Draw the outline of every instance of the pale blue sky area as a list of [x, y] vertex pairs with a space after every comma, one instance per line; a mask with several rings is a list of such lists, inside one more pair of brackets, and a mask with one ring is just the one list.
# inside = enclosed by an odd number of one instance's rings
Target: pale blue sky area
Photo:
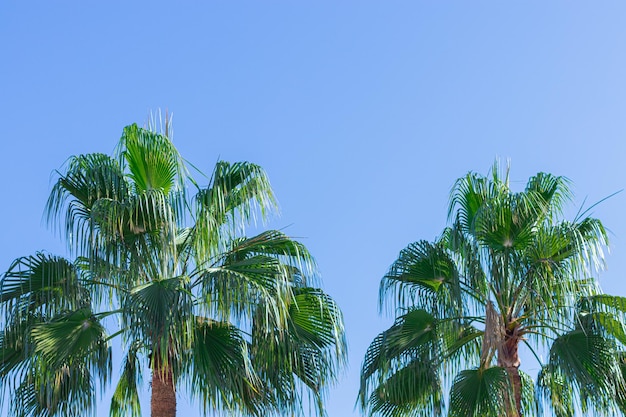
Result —
[[[350, 351], [350, 367], [328, 398], [328, 417], [360, 415], [354, 408], [361, 360], [369, 342], [393, 320], [377, 314], [378, 281], [403, 247], [414, 240], [435, 238], [445, 226], [448, 195], [454, 180], [471, 169], [485, 174], [496, 156], [512, 160], [511, 179], [521, 187], [529, 176], [541, 170], [567, 176], [575, 184], [576, 200], [570, 216], [586, 197], [589, 204], [626, 187], [626, 3], [622, 1], [585, 2], [571, 1], [201, 1], [111, 1], [103, 2], [3, 0], [0, 4], [0, 174], [3, 180], [0, 210], [0, 270], [5, 270], [14, 258], [44, 249], [64, 254], [64, 245], [40, 222], [53, 170], [60, 167], [69, 155], [98, 151], [111, 153], [125, 124], [146, 122], [149, 111], [165, 107], [174, 113], [174, 140], [182, 155], [208, 173], [217, 159], [253, 161], [266, 168], [281, 204], [283, 216], [270, 225], [302, 238], [319, 262], [325, 289], [343, 308]], [[626, 296], [626, 192], [601, 204], [594, 212], [613, 233], [607, 272], [599, 275], [604, 290]], [[181, 398], [179, 415], [189, 417], [198, 413]], [[108, 415], [109, 396], [103, 396], [99, 416]]]

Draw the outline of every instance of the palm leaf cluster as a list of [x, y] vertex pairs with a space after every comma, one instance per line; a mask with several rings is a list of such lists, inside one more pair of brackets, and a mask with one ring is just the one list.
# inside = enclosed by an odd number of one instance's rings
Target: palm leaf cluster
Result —
[[98, 392], [112, 380], [111, 340], [119, 340], [125, 353], [111, 404], [111, 416], [141, 416], [139, 393], [147, 371], [153, 387], [153, 416], [157, 388], [174, 393], [178, 387], [197, 400], [203, 411], [266, 415], [298, 412], [309, 403], [321, 415], [324, 389], [334, 380], [345, 359], [345, 344], [341, 314], [335, 302], [317, 287], [314, 260], [304, 246], [278, 231], [266, 231], [252, 237], [244, 236], [245, 227], [259, 215], [262, 220], [277, 207], [265, 172], [255, 164], [218, 162], [205, 187], [194, 180], [167, 134], [131, 125], [125, 128], [115, 155], [93, 154], [73, 156], [59, 174], [47, 204], [48, 220], [66, 236], [74, 261], [43, 253], [16, 259], [1, 280], [0, 387], [2, 398], [10, 398], [10, 416], [81, 416], [93, 410]]
[[[559, 417], [573, 416], [577, 411], [593, 415], [617, 415], [626, 412], [625, 321], [626, 299], [602, 294], [593, 275], [602, 265], [608, 236], [601, 222], [582, 213], [572, 221], [562, 220], [562, 210], [571, 197], [568, 180], [542, 172], [530, 178], [523, 191], [515, 192], [510, 188], [508, 172], [501, 174], [497, 163], [488, 177], [471, 172], [458, 180], [453, 187], [449, 210], [450, 225], [435, 242], [418, 241], [405, 248], [380, 282], [381, 307], [388, 306], [398, 313], [395, 323], [376, 337], [368, 349], [362, 366], [359, 399], [361, 407], [371, 415], [390, 416], [425, 415], [472, 416], [533, 416], [545, 413]], [[540, 362], [541, 370], [534, 379], [520, 369], [519, 349], [523, 347]]]

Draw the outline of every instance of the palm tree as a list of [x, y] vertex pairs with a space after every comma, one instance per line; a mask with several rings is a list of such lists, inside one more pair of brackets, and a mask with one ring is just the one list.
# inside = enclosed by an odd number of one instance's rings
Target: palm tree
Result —
[[[562, 220], [562, 209], [572, 195], [565, 178], [543, 173], [531, 177], [523, 191], [515, 192], [510, 189], [508, 169], [502, 175], [496, 162], [489, 177], [470, 172], [456, 181], [451, 194], [449, 209], [450, 227], [434, 242], [418, 241], [405, 248], [383, 278], [380, 287], [380, 303], [396, 309], [398, 315], [393, 325], [376, 337], [367, 350], [362, 367], [359, 403], [370, 415], [395, 416], [447, 415], [452, 416], [538, 416], [548, 409], [557, 417], [573, 416], [577, 409], [595, 415], [616, 415], [626, 411], [624, 351], [626, 299], [603, 294], [592, 274], [602, 266], [607, 235], [601, 222], [580, 212], [573, 221]], [[519, 350], [524, 345], [542, 366], [536, 380], [521, 370]], [[544, 353], [547, 357], [545, 363], [539, 359]]]
[[162, 133], [132, 125], [125, 128], [115, 155], [93, 154], [72, 156], [53, 187], [46, 209], [49, 222], [57, 224], [67, 239], [74, 261], [43, 253], [16, 259], [1, 280], [0, 387], [12, 416], [81, 416], [94, 409], [97, 388], [106, 386], [112, 378], [110, 341], [120, 339], [125, 355], [109, 411], [111, 416], [141, 416], [138, 392], [146, 367], [151, 377], [151, 416], [174, 417], [178, 390], [183, 390], [199, 403], [204, 413], [225, 411], [253, 415], [296, 413], [308, 404], [323, 415], [323, 394], [344, 363], [346, 351], [341, 313], [334, 301], [317, 287], [314, 262], [306, 247], [278, 231], [265, 231], [253, 237], [244, 237], [244, 227], [259, 214], [263, 219], [277, 206], [265, 172], [255, 164], [218, 162], [205, 187], [192, 179], [185, 163], [170, 140], [168, 120]]

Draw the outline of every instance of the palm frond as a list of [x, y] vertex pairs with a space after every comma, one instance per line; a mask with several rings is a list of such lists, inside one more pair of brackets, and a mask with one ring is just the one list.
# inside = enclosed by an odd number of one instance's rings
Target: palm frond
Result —
[[126, 416], [137, 417], [141, 417], [141, 406], [139, 396], [138, 388], [141, 382], [141, 366], [138, 355], [139, 343], [132, 343], [123, 363], [123, 370], [112, 397], [110, 411], [110, 417], [122, 417]]
[[346, 360], [346, 345], [341, 314], [335, 302], [320, 290], [311, 288], [297, 288], [294, 293], [294, 297], [288, 304], [288, 316], [286, 322], [276, 321], [273, 315], [268, 313], [265, 305], [259, 305], [255, 314], [252, 325], [252, 344], [251, 349], [254, 367], [263, 382], [264, 380], [278, 411], [300, 413], [304, 404], [315, 405], [318, 415], [324, 415], [323, 400], [327, 388], [337, 379], [339, 372]]
[[275, 258], [258, 255], [250, 258], [237, 261], [233, 260], [217, 267], [207, 268], [202, 271], [198, 281], [201, 286], [201, 295], [204, 301], [202, 308], [211, 314], [226, 320], [232, 317], [238, 319], [252, 314], [258, 304], [267, 303], [269, 312], [273, 315], [277, 321], [284, 321], [286, 316], [286, 306], [285, 299], [277, 294], [282, 294], [288, 298], [291, 291], [289, 277], [284, 273], [286, 269]]
[[189, 390], [194, 398], [199, 398], [205, 412], [216, 409], [222, 409], [232, 412], [244, 411], [256, 416], [261, 416], [266, 409], [271, 406], [269, 394], [256, 374], [250, 362], [250, 350], [241, 331], [228, 323], [220, 322], [198, 317], [194, 329], [194, 340], [192, 348], [187, 359], [191, 365], [187, 371], [190, 375], [189, 380]]
[[45, 320], [42, 316], [31, 315], [28, 319], [18, 323], [0, 338], [0, 350], [3, 354], [0, 378], [3, 390], [10, 390], [12, 399], [8, 409], [12, 416], [77, 416], [84, 415], [93, 410], [97, 386], [105, 386], [111, 374], [110, 352], [103, 327], [93, 316], [88, 309], [82, 309]]
[[478, 215], [485, 210], [486, 203], [495, 200], [510, 192], [508, 181], [508, 169], [504, 181], [500, 178], [499, 169], [499, 161], [496, 160], [491, 171], [493, 178], [489, 178], [474, 172], [470, 172], [456, 181], [451, 191], [448, 209], [448, 220], [459, 224], [464, 233], [474, 234], [476, 229], [476, 220]]
[[231, 247], [221, 255], [230, 260], [246, 259], [258, 255], [273, 257], [279, 260], [282, 264], [294, 267], [293, 271], [298, 275], [293, 277], [298, 281], [294, 281], [294, 285], [308, 285], [315, 284], [315, 282], [307, 282], [316, 276], [317, 268], [314, 259], [307, 249], [303, 244], [276, 230], [268, 230], [249, 238], [236, 239]]
[[555, 417], [573, 417], [575, 410], [574, 397], [575, 395], [573, 386], [568, 383], [563, 374], [553, 367], [549, 365], [544, 365], [541, 370], [538, 377], [536, 394], [539, 413], [541, 416], [548, 407]]
[[40, 355], [47, 365], [54, 368], [58, 368], [78, 362], [97, 371], [105, 384], [111, 372], [110, 352], [106, 339], [106, 332], [103, 326], [93, 315], [89, 308], [79, 310], [61, 315], [48, 322], [44, 322], [34, 325], [31, 331], [34, 347], [34, 353]]
[[257, 304], [264, 304], [277, 321], [284, 321], [286, 316], [286, 302], [293, 297], [293, 289], [309, 281], [311, 274], [307, 272], [313, 268], [314, 262], [307, 250], [299, 243], [288, 238], [279, 232], [270, 231], [249, 239], [243, 238], [234, 240], [211, 267], [201, 266], [192, 274], [198, 277], [193, 285], [200, 285], [200, 294], [204, 300], [203, 307], [211, 314], [227, 321], [232, 317], [239, 318], [252, 315]]
[[370, 410], [369, 415], [387, 417], [401, 417], [409, 415], [420, 415], [441, 416], [444, 406], [441, 382], [436, 368], [432, 363], [415, 360], [398, 370], [373, 390], [368, 399]]
[[294, 298], [289, 308], [289, 315], [293, 336], [305, 343], [323, 349], [332, 346], [336, 349], [337, 357], [345, 360], [346, 348], [346, 342], [344, 338], [342, 313], [335, 301], [319, 289], [308, 287], [295, 290]]
[[124, 203], [129, 197], [130, 187], [119, 164], [107, 155], [95, 153], [73, 157], [69, 160], [65, 173], [57, 172], [59, 177], [50, 194], [45, 210], [48, 223], [58, 223], [64, 230], [69, 246], [80, 252], [88, 247], [95, 231], [96, 224], [92, 218], [92, 211], [96, 203], [100, 200], [109, 200]]
[[616, 392], [623, 391], [624, 384], [617, 359], [614, 344], [598, 332], [589, 328], [585, 329], [579, 328], [561, 336], [555, 340], [550, 349], [549, 369], [551, 374], [561, 375], [573, 388], [580, 398], [580, 405], [586, 412], [590, 407], [601, 413], [605, 412], [611, 414], [615, 409], [614, 401]]
[[435, 305], [441, 306], [438, 314], [453, 313], [462, 314], [463, 306], [458, 271], [454, 262], [441, 245], [434, 245], [424, 241], [420, 241], [411, 244], [401, 251], [397, 260], [393, 263], [388, 272], [381, 281], [379, 295], [381, 303], [389, 292], [395, 302], [393, 306], [402, 308], [411, 305], [416, 308], [430, 308]]
[[[407, 366], [407, 363], [421, 363], [429, 369], [435, 369], [441, 362], [445, 353], [441, 351], [441, 347], [438, 342], [437, 328], [438, 324], [436, 318], [425, 310], [413, 310], [398, 318], [392, 327], [377, 336], [367, 350], [361, 371], [361, 384], [359, 395], [361, 405], [364, 409], [367, 403], [371, 400], [376, 392], [387, 381]], [[440, 379], [437, 372], [429, 381], [434, 378]], [[369, 403], [369, 407], [373, 407], [373, 403]]]
[[15, 390], [9, 406], [9, 417], [79, 417], [89, 415], [95, 416], [95, 401], [96, 389], [94, 378], [84, 364], [78, 362], [70, 366], [66, 365], [56, 369], [50, 369], [42, 365], [31, 372]]
[[573, 194], [570, 188], [571, 181], [567, 178], [562, 176], [556, 176], [549, 173], [540, 172], [529, 179], [526, 186], [525, 193], [533, 196], [535, 200], [534, 205], [543, 209], [544, 214], [550, 218], [561, 215], [564, 204], [572, 200]]
[[535, 383], [532, 377], [523, 371], [519, 371], [521, 382], [521, 395], [522, 415], [526, 417], [534, 417], [539, 415], [539, 404], [537, 400], [537, 396], [535, 390]]
[[626, 313], [626, 297], [606, 294], [597, 294], [582, 299], [586, 304], [591, 304], [592, 308], [597, 309], [598, 307], [602, 308], [602, 306], [612, 312]]
[[208, 187], [200, 189], [195, 197], [196, 205], [196, 225], [195, 244], [201, 263], [219, 251], [224, 238], [231, 239], [235, 232], [243, 231], [248, 223], [256, 220], [255, 214], [259, 209], [262, 219], [266, 219], [271, 210], [277, 209], [277, 204], [269, 183], [266, 173], [257, 165], [245, 162], [231, 163], [221, 161], [216, 164]]
[[165, 194], [169, 194], [171, 190], [183, 191], [186, 172], [183, 161], [178, 152], [168, 137], [149, 130], [140, 128], [135, 124], [124, 128], [120, 143], [121, 158], [123, 157], [129, 170], [129, 175], [133, 182], [137, 194], [152, 190], [159, 190]]
[[0, 394], [0, 408], [1, 408], [5, 398], [10, 398], [12, 393], [27, 377], [31, 370], [36, 357], [34, 355], [34, 349], [30, 333], [33, 326], [43, 321], [43, 315], [30, 313], [32, 314], [15, 317], [8, 323], [4, 325], [2, 333], [0, 333]]
[[450, 392], [449, 409], [449, 417], [497, 417], [501, 416], [503, 410], [510, 409], [511, 405], [507, 403], [507, 398], [512, 398], [509, 394], [511, 391], [509, 377], [505, 369], [500, 367], [491, 367], [486, 369], [480, 368], [461, 371], [456, 377]]
[[66, 259], [40, 252], [34, 255], [18, 258], [11, 265], [0, 281], [0, 307], [3, 311], [5, 318], [36, 312], [49, 316], [54, 315], [61, 311], [75, 309], [89, 304], [89, 295], [85, 288], [81, 285], [78, 272], [74, 265]]
[[132, 340], [138, 341], [151, 348], [154, 360], [159, 360], [162, 365], [177, 367], [179, 362], [169, 363], [180, 355], [192, 345], [192, 333], [194, 318], [192, 314], [192, 303], [191, 294], [186, 286], [188, 281], [187, 277], [175, 277], [173, 278], [156, 280], [133, 288], [123, 301], [122, 308], [122, 315], [123, 327], [128, 329], [128, 337]]

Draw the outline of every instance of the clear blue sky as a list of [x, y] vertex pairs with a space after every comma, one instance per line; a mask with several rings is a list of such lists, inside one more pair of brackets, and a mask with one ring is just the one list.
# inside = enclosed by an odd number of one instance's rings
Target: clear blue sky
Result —
[[[5, 270], [14, 258], [44, 249], [64, 254], [64, 245], [40, 222], [52, 172], [72, 154], [112, 151], [125, 124], [145, 122], [149, 111], [165, 107], [174, 113], [174, 141], [185, 158], [209, 172], [217, 159], [250, 160], [267, 169], [284, 214], [270, 226], [285, 227], [288, 234], [302, 238], [319, 262], [325, 288], [342, 306], [350, 349], [350, 368], [328, 398], [329, 417], [353, 416], [360, 363], [370, 341], [392, 321], [377, 312], [378, 282], [400, 250], [412, 241], [437, 237], [445, 225], [448, 194], [454, 180], [470, 170], [486, 173], [496, 156], [511, 159], [513, 180], [521, 187], [529, 176], [541, 170], [569, 177], [575, 185], [576, 205], [594, 202], [626, 186], [626, 3], [622, 1], [323, 1], [169, 1], [2, 1], [0, 5], [0, 176], [2, 184], [0, 211], [0, 270]], [[607, 271], [599, 276], [604, 290], [626, 296], [626, 192], [604, 202], [593, 211], [613, 233]], [[179, 415], [189, 417], [198, 413], [181, 398]], [[110, 398], [104, 395], [98, 415], [107, 416]]]

